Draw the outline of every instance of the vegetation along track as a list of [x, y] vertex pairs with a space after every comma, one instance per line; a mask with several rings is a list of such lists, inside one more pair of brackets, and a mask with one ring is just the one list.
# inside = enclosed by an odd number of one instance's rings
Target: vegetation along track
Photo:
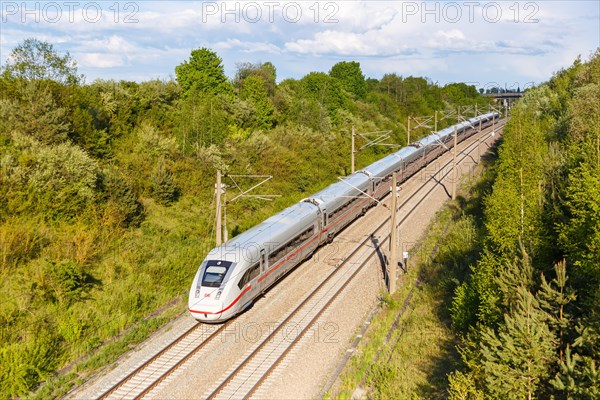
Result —
[[[277, 367], [337, 297], [359, 272], [389, 239], [389, 234], [374, 248], [366, 246], [379, 231], [389, 223], [389, 216], [351, 252], [337, 268], [274, 328], [266, 338], [261, 342], [214, 388], [204, 397], [211, 398], [229, 398], [250, 397]], [[119, 398], [138, 399], [148, 394], [189, 359], [196, 354], [228, 327], [229, 323], [217, 325], [196, 324], [99, 396], [99, 399]], [[448, 171], [442, 177], [435, 177], [449, 166], [451, 161], [442, 166], [409, 197], [399, 206], [402, 208], [433, 180], [439, 183], [453, 171]], [[433, 185], [404, 216], [397, 225], [401, 225], [408, 217], [429, 195], [437, 185]], [[482, 142], [478, 139], [461, 152], [463, 161]], [[500, 123], [495, 128], [503, 127]]]
[[[346, 258], [295, 308], [256, 346], [235, 366], [231, 368], [223, 379], [218, 384], [205, 394], [203, 398], [213, 399], [222, 398], [231, 399], [250, 398], [282, 362], [295, 346], [311, 329], [321, 316], [354, 278], [389, 239], [388, 233], [375, 248], [366, 246], [379, 231], [389, 223], [390, 217], [387, 217], [371, 234], [364, 238]], [[453, 171], [449, 170], [436, 180], [436, 176], [452, 162], [448, 162], [444, 165], [426, 181], [409, 197], [399, 206], [402, 208], [433, 180], [439, 183]], [[437, 185], [433, 185], [406, 213], [399, 221], [398, 226], [402, 224], [434, 190]], [[471, 152], [482, 143], [478, 139], [461, 152], [461, 161], [470, 156]], [[501, 128], [502, 124], [496, 127]]]

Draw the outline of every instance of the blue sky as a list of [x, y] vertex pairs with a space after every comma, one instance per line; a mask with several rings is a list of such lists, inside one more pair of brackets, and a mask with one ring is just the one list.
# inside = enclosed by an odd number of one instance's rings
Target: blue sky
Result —
[[522, 88], [545, 81], [557, 70], [569, 66], [579, 54], [585, 59], [600, 45], [600, 1], [406, 1], [140, 1], [91, 1], [73, 0], [27, 2], [0, 0], [0, 61], [4, 66], [11, 49], [30, 36], [51, 42], [59, 52], [69, 51], [88, 81], [107, 79], [143, 80], [174, 77], [174, 67], [187, 59], [194, 48], [209, 47], [222, 56], [227, 75], [233, 77], [237, 63], [270, 61], [277, 67], [278, 79], [300, 78], [313, 70], [327, 72], [338, 61], [359, 61], [366, 77], [380, 78], [386, 73], [427, 77], [437, 83], [466, 82], [481, 87], [496, 85]]

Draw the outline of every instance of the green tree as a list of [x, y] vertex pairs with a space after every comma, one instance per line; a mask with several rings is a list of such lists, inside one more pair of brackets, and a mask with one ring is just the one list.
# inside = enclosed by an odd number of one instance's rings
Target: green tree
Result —
[[255, 111], [252, 116], [253, 123], [251, 127], [261, 129], [267, 129], [273, 127], [274, 109], [273, 104], [268, 96], [264, 80], [258, 76], [248, 76], [243, 82], [240, 92], [241, 99], [249, 101], [253, 106]]
[[551, 384], [558, 393], [556, 398], [561, 399], [576, 400], [591, 400], [600, 398], [600, 379], [599, 356], [600, 330], [598, 330], [599, 320], [589, 320], [577, 326], [578, 335], [571, 346], [568, 345], [565, 351], [564, 357], [559, 363], [559, 369]]
[[484, 329], [480, 346], [481, 358], [481, 369], [486, 385], [486, 391], [496, 397], [509, 399], [520, 400], [525, 398], [530, 400], [536, 397], [536, 392], [548, 375], [550, 362], [553, 358], [554, 350], [553, 345], [554, 337], [545, 321], [546, 317], [534, 296], [522, 286], [517, 292], [518, 299], [515, 310], [505, 315], [504, 324], [500, 326], [497, 332], [490, 328]]
[[566, 262], [563, 260], [555, 265], [555, 276], [549, 284], [544, 275], [541, 276], [541, 286], [537, 296], [541, 307], [549, 316], [549, 324], [559, 341], [558, 345], [559, 351], [559, 360], [563, 361], [563, 355], [566, 345], [566, 337], [571, 321], [571, 315], [567, 312], [566, 308], [570, 303], [576, 299], [575, 293], [567, 284], [568, 278], [566, 268]]
[[172, 173], [168, 171], [164, 160], [159, 161], [151, 178], [152, 184], [151, 189], [153, 198], [163, 205], [168, 205], [177, 200], [180, 194], [179, 190], [174, 181]]
[[24, 42], [13, 49], [9, 55], [2, 74], [6, 77], [20, 79], [28, 81], [34, 81], [51, 80], [62, 84], [73, 85], [79, 84], [82, 79], [82, 76], [77, 75], [77, 65], [68, 52], [64, 56], [60, 56], [49, 43], [33, 38], [28, 38]]
[[361, 99], [365, 97], [367, 92], [367, 87], [365, 78], [360, 67], [360, 63], [352, 61], [353, 62], [344, 62], [339, 62], [332, 67], [329, 73], [330, 76], [339, 80], [346, 91], [352, 94], [357, 98]]
[[99, 180], [99, 164], [79, 147], [68, 142], [55, 145], [44, 145], [23, 135], [15, 134], [13, 138], [16, 149], [12, 149], [19, 158], [9, 155], [5, 158], [4, 183], [12, 189], [7, 194], [6, 202], [8, 210], [12, 213], [17, 214], [34, 212], [43, 214], [45, 218], [51, 219], [61, 217], [71, 218], [91, 205], [96, 199]]
[[275, 93], [277, 85], [276, 80], [276, 69], [274, 65], [268, 61], [264, 63], [259, 63], [255, 64], [249, 63], [241, 63], [237, 65], [237, 70], [234, 81], [238, 88], [242, 86], [246, 78], [252, 76], [256, 76], [262, 78], [266, 91], [271, 98]]
[[191, 96], [181, 99], [176, 103], [178, 108], [174, 111], [176, 123], [175, 131], [183, 149], [187, 151], [194, 149], [200, 146], [208, 146], [212, 144], [222, 144], [225, 138], [232, 120], [231, 104], [235, 102], [235, 98], [231, 99], [229, 96], [221, 95], [213, 96], [209, 95], [205, 97]]
[[557, 229], [560, 243], [573, 264], [573, 270], [572, 275], [582, 301], [588, 304], [588, 307], [596, 308], [600, 297], [600, 177], [597, 170], [589, 163], [585, 163], [573, 169], [569, 176], [570, 185], [567, 189], [565, 206], [569, 217], [568, 221], [559, 223]]
[[216, 53], [206, 48], [192, 50], [189, 60], [179, 65], [175, 68], [177, 80], [183, 91], [184, 96], [194, 95], [219, 94], [227, 94], [231, 92], [231, 86], [225, 75], [222, 60]]
[[17, 133], [24, 134], [46, 144], [60, 143], [65, 141], [68, 136], [70, 125], [66, 118], [66, 109], [58, 105], [49, 90], [45, 88], [39, 88], [32, 82], [28, 82], [23, 87], [22, 96], [22, 100], [4, 100], [4, 107], [0, 107], [0, 116], [4, 121], [0, 126], [7, 134]]
[[124, 227], [135, 226], [139, 226], [144, 217], [144, 207], [140, 202], [137, 195], [127, 182], [126, 177], [115, 170], [107, 170], [102, 173], [101, 178], [101, 187], [104, 195], [108, 202], [108, 208], [114, 210], [116, 216], [115, 220]]

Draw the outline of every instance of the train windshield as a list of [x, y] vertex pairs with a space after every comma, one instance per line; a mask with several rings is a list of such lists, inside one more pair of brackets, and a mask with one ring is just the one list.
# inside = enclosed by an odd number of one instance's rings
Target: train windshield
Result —
[[207, 262], [204, 274], [202, 281], [202, 286], [209, 287], [219, 287], [223, 281], [224, 278], [228, 270], [231, 266], [233, 262], [223, 261], [214, 261], [212, 260]]

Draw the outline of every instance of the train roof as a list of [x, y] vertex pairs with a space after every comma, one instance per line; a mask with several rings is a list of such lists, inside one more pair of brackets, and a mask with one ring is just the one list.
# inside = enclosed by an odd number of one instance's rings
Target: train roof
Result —
[[438, 133], [433, 133], [421, 139], [416, 143], [418, 143], [423, 147], [428, 146], [434, 144], [439, 144], [441, 138]]
[[363, 171], [370, 176], [378, 178], [383, 178], [395, 170], [399, 169], [403, 162], [411, 162], [416, 154], [418, 157], [418, 151], [416, 147], [412, 146], [407, 146], [364, 168]]
[[360, 191], [364, 192], [368, 189], [369, 181], [369, 177], [364, 173], [358, 172], [344, 178], [340, 181], [332, 184], [306, 199], [305, 201], [319, 204], [320, 209], [326, 209], [328, 213], [333, 211], [346, 202], [352, 197], [357, 197], [363, 195]]
[[308, 227], [315, 221], [319, 213], [317, 205], [305, 202], [299, 202], [270, 217], [266, 220], [231, 239], [222, 245], [215, 248], [207, 255], [207, 258], [216, 258], [231, 261], [240, 262], [240, 254], [249, 262], [255, 262], [259, 260], [259, 248], [275, 248], [291, 239]]

